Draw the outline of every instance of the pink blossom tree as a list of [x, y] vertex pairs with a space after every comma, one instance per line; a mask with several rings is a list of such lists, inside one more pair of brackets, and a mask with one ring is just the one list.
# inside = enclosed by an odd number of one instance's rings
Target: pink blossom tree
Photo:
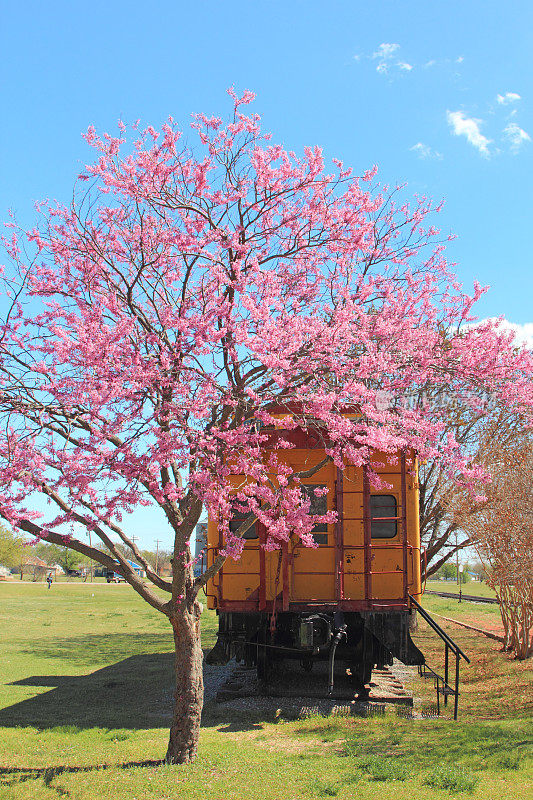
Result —
[[[275, 550], [292, 535], [313, 546], [309, 499], [300, 491], [301, 474], [291, 472], [272, 451], [266, 461], [262, 452], [274, 404], [292, 409], [290, 425], [321, 432], [328, 459], [340, 466], [367, 463], [373, 448], [392, 453], [405, 446], [444, 463], [466, 485], [481, 476], [453, 437], [439, 438], [445, 410], [418, 408], [401, 399], [428, 386], [462, 390], [481, 386], [509, 407], [532, 408], [531, 357], [488, 324], [472, 327], [471, 307], [483, 290], [466, 295], [447, 269], [438, 232], [424, 222], [433, 208], [425, 199], [398, 205], [398, 194], [373, 187], [375, 169], [358, 178], [338, 160], [327, 171], [319, 148], [306, 148], [299, 158], [260, 133], [259, 117], [242, 110], [254, 97], [249, 91], [239, 98], [230, 90], [235, 110], [229, 123], [198, 114], [191, 125], [199, 143], [192, 150], [171, 118], [159, 133], [149, 126], [129, 148], [125, 125], [115, 137], [89, 129], [86, 138], [98, 156], [80, 177], [71, 206], [42, 204], [39, 225], [26, 233], [12, 223], [4, 242], [9, 258], [2, 277], [10, 300], [0, 338], [0, 514], [15, 529], [69, 548], [121, 573], [144, 600], [167, 617], [172, 628], [176, 654], [176, 690], [167, 761], [187, 763], [196, 755], [203, 695], [199, 591], [228, 558], [239, 558], [246, 529], [259, 517], [269, 533], [265, 547]], [[162, 579], [143, 557], [128, 532], [128, 512], [145, 505], [163, 516], [173, 540], [172, 579]], [[227, 547], [212, 566], [195, 579], [189, 542], [203, 507], [217, 519]], [[236, 498], [249, 514], [238, 531], [230, 531], [232, 473], [248, 477]], [[142, 580], [131, 568], [116, 541], [128, 546], [148, 576]], [[92, 533], [93, 547], [75, 534], [80, 528]], [[347, 405], [359, 409], [355, 421], [341, 413]], [[290, 447], [280, 433], [279, 448]]]

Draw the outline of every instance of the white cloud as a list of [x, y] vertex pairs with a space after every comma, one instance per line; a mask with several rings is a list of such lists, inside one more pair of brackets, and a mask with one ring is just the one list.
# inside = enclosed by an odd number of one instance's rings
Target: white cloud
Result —
[[[417, 67], [417, 64], [401, 59], [400, 54], [400, 46], [398, 43], [382, 42], [373, 53], [358, 53], [353, 56], [353, 60], [359, 62], [362, 60], [369, 60], [378, 61], [375, 68], [378, 73], [385, 75], [393, 74], [396, 71], [410, 72]], [[450, 66], [460, 64], [465, 60], [463, 55], [454, 58], [450, 57], [441, 59], [436, 59], [432, 58], [423, 63], [418, 64], [419, 68], [443, 67], [449, 70]]]
[[519, 101], [522, 98], [519, 94], [511, 92], [506, 92], [504, 95], [498, 94], [497, 99], [498, 104], [503, 105], [508, 105]]
[[383, 43], [379, 45], [378, 50], [374, 52], [372, 57], [375, 59], [377, 58], [381, 60], [389, 60], [393, 57], [395, 52], [400, 48], [399, 44], [395, 43]]
[[404, 60], [399, 60], [399, 55], [400, 45], [397, 43], [390, 43], [382, 42], [373, 53], [369, 54], [360, 53], [354, 54], [352, 58], [356, 63], [365, 60], [377, 61], [375, 68], [378, 73], [384, 75], [397, 71], [410, 72], [414, 69], [414, 65]]
[[[511, 322], [505, 319], [500, 322], [498, 326], [500, 329], [514, 333], [517, 344], [522, 345], [523, 344], [530, 349], [533, 349], [533, 322], [521, 324]], [[488, 318], [495, 323], [497, 320], [493, 318]]]
[[412, 65], [402, 62], [393, 63], [400, 45], [396, 43], [382, 43], [372, 55], [372, 59], [377, 59], [378, 63], [376, 67], [376, 71], [381, 74], [387, 74], [390, 67], [395, 66], [408, 71], [412, 70]]
[[447, 120], [454, 134], [458, 136], [465, 136], [468, 142], [477, 149], [480, 154], [486, 157], [490, 156], [489, 148], [490, 140], [481, 133], [480, 128], [482, 120], [466, 117], [464, 112], [460, 111], [451, 112], [447, 111]]
[[424, 160], [433, 159], [442, 160], [442, 154], [423, 143], [419, 142], [409, 149], [414, 152], [419, 158]]
[[505, 128], [503, 132], [505, 138], [509, 141], [511, 150], [516, 153], [521, 147], [524, 144], [531, 141], [531, 138], [529, 134], [515, 123], [509, 123]]

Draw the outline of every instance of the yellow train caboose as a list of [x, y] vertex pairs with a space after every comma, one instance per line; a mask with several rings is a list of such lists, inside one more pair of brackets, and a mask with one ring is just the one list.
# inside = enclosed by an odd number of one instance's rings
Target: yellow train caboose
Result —
[[[328, 510], [336, 510], [339, 519], [333, 524], [317, 523], [312, 531], [317, 548], [305, 547], [298, 538], [285, 544], [280, 551], [265, 551], [266, 531], [258, 521], [246, 532], [243, 554], [239, 561], [228, 560], [207, 586], [207, 604], [219, 614], [219, 640], [207, 658], [212, 664], [225, 662], [234, 655], [256, 666], [260, 680], [267, 681], [273, 661], [283, 658], [297, 658], [305, 669], [310, 669], [315, 659], [330, 659], [330, 690], [333, 684], [333, 658], [345, 661], [360, 697], [366, 697], [373, 667], [382, 668], [396, 657], [407, 664], [424, 664], [424, 657], [410, 639], [411, 597], [421, 597], [419, 512], [417, 461], [414, 451], [400, 451], [393, 457], [377, 451], [371, 457], [371, 468], [348, 466], [340, 471], [331, 461], [302, 483], [308, 488], [312, 514], [322, 515]], [[292, 443], [293, 449], [277, 451], [279, 456], [297, 472], [309, 471], [325, 458], [325, 445], [313, 431], [298, 429], [283, 432], [283, 437]], [[215, 519], [208, 520], [207, 555], [209, 567], [224, 546]], [[390, 488], [372, 490], [369, 476], [373, 469]], [[235, 515], [231, 525], [235, 531], [242, 523], [244, 516]], [[276, 448], [274, 431], [265, 452]], [[247, 480], [244, 475], [233, 479], [236, 488]], [[328, 492], [317, 497], [312, 490], [324, 487]]]

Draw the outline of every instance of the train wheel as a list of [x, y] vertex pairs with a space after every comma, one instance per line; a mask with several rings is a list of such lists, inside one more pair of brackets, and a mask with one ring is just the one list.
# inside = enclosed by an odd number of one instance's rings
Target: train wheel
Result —
[[364, 700], [368, 699], [370, 690], [367, 684], [369, 684], [371, 679], [372, 667], [372, 663], [362, 663], [352, 663], [350, 666], [351, 678], [351, 682], [354, 687], [359, 700]]

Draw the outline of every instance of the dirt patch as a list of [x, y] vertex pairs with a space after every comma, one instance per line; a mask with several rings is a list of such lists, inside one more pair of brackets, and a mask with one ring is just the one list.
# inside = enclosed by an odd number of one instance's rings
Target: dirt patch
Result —
[[499, 625], [496, 623], [484, 620], [480, 620], [477, 618], [465, 617], [459, 620], [433, 612], [434, 616], [439, 618], [450, 624], [469, 629], [482, 635], [484, 634], [492, 638], [497, 638], [503, 641], [504, 633], [503, 626]]
[[296, 755], [326, 748], [330, 750], [342, 750], [344, 743], [344, 739], [338, 739], [330, 741], [311, 742], [280, 733], [266, 736], [263, 731], [255, 731], [246, 731], [232, 732], [227, 734], [228, 738], [234, 741], [244, 741], [252, 742], [257, 746], [263, 748], [271, 752], [276, 752], [283, 751], [284, 753]]
[[308, 753], [317, 750], [323, 751], [325, 749], [339, 751], [343, 751], [344, 744], [344, 740], [324, 741], [312, 743], [292, 739], [275, 737], [270, 740], [261, 740], [257, 742], [258, 745], [267, 749], [271, 752], [277, 752], [282, 749], [284, 753], [293, 754]]
[[504, 633], [503, 625], [495, 622], [490, 621], [486, 619], [482, 619], [474, 617], [464, 616], [464, 622], [469, 625], [483, 629], [487, 631], [503, 637]]

